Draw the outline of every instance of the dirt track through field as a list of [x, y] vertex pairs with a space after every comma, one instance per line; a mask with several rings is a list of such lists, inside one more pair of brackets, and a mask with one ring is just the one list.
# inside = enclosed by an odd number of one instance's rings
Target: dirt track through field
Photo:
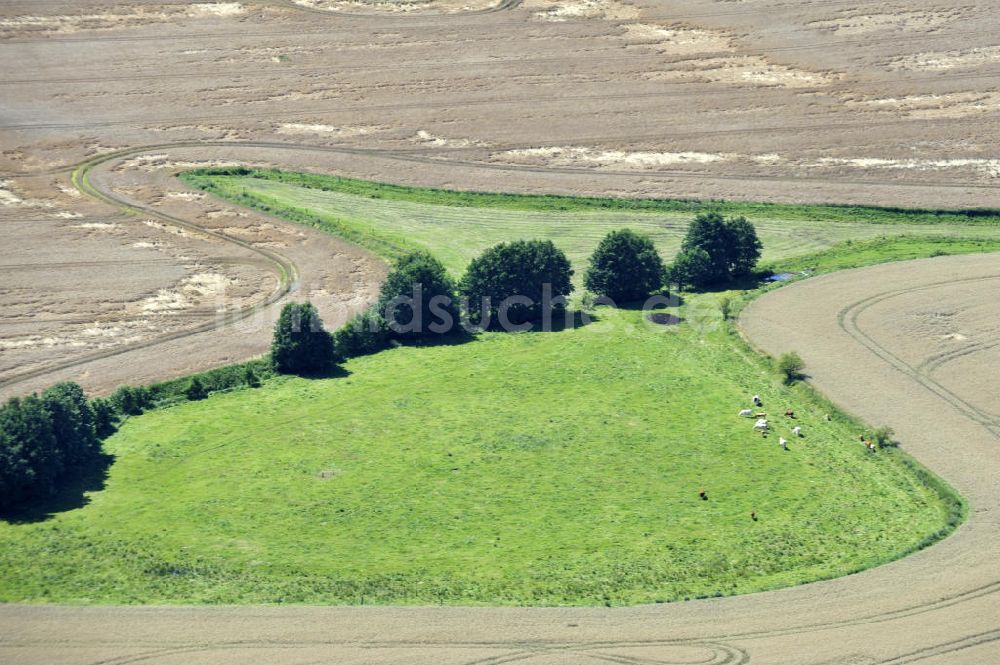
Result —
[[[836, 401], [866, 419], [894, 427], [907, 450], [944, 477], [971, 501], [969, 521], [944, 542], [896, 562], [846, 578], [747, 596], [621, 609], [413, 608], [86, 608], [3, 606], [0, 654], [7, 663], [241, 663], [250, 661], [294, 664], [379, 662], [489, 664], [509, 663], [786, 663], [791, 664], [988, 663], [1000, 658], [1000, 529], [997, 522], [1000, 500], [997, 414], [969, 404], [973, 396], [945, 389], [918, 361], [955, 342], [975, 354], [989, 338], [1000, 311], [995, 294], [1000, 278], [1000, 255], [931, 258], [832, 274], [778, 289], [750, 305], [740, 323], [753, 342], [772, 354], [795, 348], [805, 357], [812, 382]], [[953, 323], [963, 334], [945, 339], [925, 324], [958, 302], [975, 303]], [[996, 368], [980, 363], [979, 371], [988, 375]], [[907, 298], [932, 291], [933, 298]], [[904, 361], [900, 347], [913, 357]]]

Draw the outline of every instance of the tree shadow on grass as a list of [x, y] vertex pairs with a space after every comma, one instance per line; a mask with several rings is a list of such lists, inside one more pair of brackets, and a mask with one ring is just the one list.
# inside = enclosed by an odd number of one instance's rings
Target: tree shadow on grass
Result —
[[653, 311], [682, 306], [685, 302], [684, 298], [676, 291], [672, 291], [668, 294], [658, 294], [646, 299], [613, 304], [615, 308], [628, 311]]
[[400, 338], [393, 341], [392, 346], [427, 348], [462, 345], [476, 340], [475, 334], [460, 329], [446, 334], [431, 334], [413, 338]]
[[600, 321], [600, 316], [592, 311], [566, 310], [553, 312], [548, 320], [535, 320], [526, 322], [511, 330], [505, 330], [502, 326], [496, 325], [490, 327], [489, 331], [500, 332], [525, 333], [541, 333], [558, 332], [582, 328], [593, 323]]
[[345, 378], [351, 375], [350, 371], [344, 368], [338, 363], [330, 368], [322, 370], [295, 374], [297, 377], [311, 380], [316, 379], [322, 379]]
[[76, 477], [65, 480], [62, 487], [50, 496], [33, 499], [20, 505], [0, 510], [0, 520], [12, 524], [27, 524], [43, 522], [51, 519], [61, 513], [81, 508], [90, 503], [90, 493], [101, 491], [105, 488], [110, 469], [116, 458], [112, 455], [103, 453], [88, 466], [83, 468]]
[[755, 290], [768, 283], [767, 279], [775, 273], [770, 270], [760, 270], [744, 276], [734, 278], [728, 281], [716, 283], [702, 287], [689, 287], [689, 291], [695, 293], [719, 293], [736, 290], [749, 291]]

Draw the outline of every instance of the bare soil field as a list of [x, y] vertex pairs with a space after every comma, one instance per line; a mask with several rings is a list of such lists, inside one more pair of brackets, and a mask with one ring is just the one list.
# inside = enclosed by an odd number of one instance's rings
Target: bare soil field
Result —
[[[8, 663], [241, 663], [251, 660], [297, 664], [320, 662], [491, 663], [759, 663], [795, 665], [974, 664], [994, 662], [1000, 654], [1000, 571], [994, 555], [998, 549], [997, 422], [983, 422], [974, 389], [995, 369], [982, 362], [954, 392], [921, 368], [930, 359], [995, 337], [1000, 259], [997, 255], [936, 258], [836, 273], [780, 288], [751, 304], [740, 320], [751, 340], [772, 354], [795, 348], [805, 357], [812, 382], [832, 398], [867, 419], [892, 425], [909, 450], [952, 483], [970, 502], [970, 520], [945, 541], [902, 560], [847, 577], [774, 592], [672, 604], [617, 609], [469, 608], [148, 608], [1, 606], [4, 629], [0, 651]], [[944, 327], [928, 315], [968, 308], [974, 311]]]
[[[901, 7], [821, 0], [792, 4], [777, 2], [562, 0], [491, 1], [261, 0], [237, 2], [14, 0], [0, 7], [3, 103], [0, 107], [0, 213], [5, 229], [1, 266], [8, 286], [0, 293], [0, 397], [35, 389], [60, 378], [75, 378], [100, 393], [122, 382], [171, 377], [264, 351], [269, 327], [262, 314], [308, 288], [335, 325], [373, 293], [383, 269], [376, 260], [326, 237], [207, 201], [170, 177], [177, 169], [227, 160], [324, 171], [394, 182], [468, 189], [959, 207], [1000, 205], [997, 13], [992, 3], [920, 0]], [[129, 150], [94, 168], [93, 184], [117, 203], [80, 196], [71, 179], [76, 164]], [[189, 352], [170, 338], [214, 326]], [[273, 255], [279, 254], [299, 275], [283, 282]], [[239, 315], [245, 328], [208, 325], [221, 317]], [[145, 345], [143, 358], [112, 353]], [[166, 342], [150, 356], [151, 341]]]

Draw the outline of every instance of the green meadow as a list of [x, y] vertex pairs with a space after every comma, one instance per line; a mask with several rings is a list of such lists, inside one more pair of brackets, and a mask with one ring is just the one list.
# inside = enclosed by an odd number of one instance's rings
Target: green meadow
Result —
[[[86, 503], [37, 519], [0, 521], [0, 601], [88, 603], [256, 603], [576, 605], [624, 605], [746, 593], [844, 575], [898, 558], [946, 536], [965, 516], [961, 499], [897, 448], [868, 453], [857, 439], [866, 426], [839, 412], [805, 385], [783, 385], [768, 360], [751, 351], [719, 313], [716, 294], [691, 294], [679, 309], [682, 325], [654, 326], [641, 311], [597, 308], [588, 324], [555, 332], [481, 333], [463, 343], [395, 348], [345, 362], [339, 376], [320, 379], [272, 377], [261, 388], [237, 390], [131, 417], [104, 445], [114, 459], [103, 482], [86, 493]], [[440, 192], [316, 176], [262, 172], [227, 175], [193, 172], [183, 178], [219, 196], [341, 235], [389, 258], [414, 247], [428, 248], [458, 275], [472, 256], [495, 242], [519, 238], [551, 238], [571, 256], [580, 277], [588, 255], [606, 231], [626, 226], [651, 234], [667, 259], [676, 251], [688, 219], [704, 208], [751, 217], [765, 242], [765, 259], [779, 269], [826, 270], [922, 256], [1000, 249], [993, 214], [688, 202], [641, 202]], [[753, 420], [736, 415], [759, 393], [776, 428], [768, 438], [752, 431]], [[803, 426], [804, 439], [790, 436], [793, 425]], [[788, 452], [778, 446], [779, 435], [792, 440]]]

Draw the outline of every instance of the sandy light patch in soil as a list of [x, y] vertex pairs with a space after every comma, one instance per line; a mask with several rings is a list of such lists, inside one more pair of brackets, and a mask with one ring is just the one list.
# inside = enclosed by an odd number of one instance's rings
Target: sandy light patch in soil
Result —
[[1000, 62], [1000, 45], [995, 46], [979, 47], [970, 49], [919, 53], [894, 59], [889, 63], [889, 68], [893, 70], [940, 71], [953, 69], [977, 67]]
[[1000, 177], [1000, 159], [980, 158], [948, 159], [933, 160], [929, 159], [846, 158], [826, 157], [813, 162], [811, 166], [847, 166], [862, 169], [895, 169], [925, 171], [934, 171], [952, 169], [968, 169], [991, 178]]
[[121, 162], [114, 170], [123, 171], [134, 169], [149, 173], [157, 170], [220, 167], [229, 167], [243, 165], [239, 162], [231, 160], [200, 160], [196, 161], [172, 160], [165, 154], [151, 154], [147, 155], [140, 155]]
[[660, 81], [696, 81], [749, 86], [795, 88], [812, 88], [830, 85], [838, 79], [840, 75], [830, 72], [810, 71], [772, 62], [761, 56], [734, 55], [681, 61], [670, 68], [643, 74], [646, 79]]
[[685, 55], [710, 52], [727, 52], [733, 50], [731, 44], [732, 36], [723, 31], [699, 29], [678, 26], [667, 27], [651, 24], [635, 23], [621, 26], [624, 30], [620, 38], [630, 45], [638, 45], [649, 46], [662, 53], [668, 54]]
[[11, 181], [0, 179], [0, 206], [13, 207], [40, 208], [53, 208], [55, 205], [52, 201], [34, 198], [30, 198], [23, 194], [17, 191], [15, 187]]
[[219, 2], [215, 3], [201, 3], [193, 4], [187, 11], [188, 15], [193, 16], [211, 16], [230, 17], [242, 15], [246, 12], [246, 9], [240, 2]]
[[1000, 111], [1000, 91], [970, 91], [951, 93], [863, 99], [846, 99], [844, 103], [849, 107], [886, 113], [899, 114], [916, 118], [956, 118]]
[[511, 150], [495, 153], [491, 156], [495, 161], [528, 164], [540, 164], [559, 167], [574, 166], [586, 166], [609, 167], [643, 170], [666, 166], [693, 165], [700, 165], [733, 159], [734, 155], [714, 153], [692, 152], [672, 152], [605, 150], [586, 147], [566, 146], [553, 146]]
[[164, 196], [168, 199], [187, 201], [195, 201], [203, 199], [206, 195], [200, 192], [166, 192]]
[[152, 313], [183, 310], [202, 304], [209, 300], [220, 300], [224, 297], [227, 287], [236, 284], [235, 280], [219, 273], [209, 272], [200, 272], [192, 275], [184, 279], [180, 285], [174, 289], [162, 289], [156, 294], [145, 299], [140, 306], [143, 313]]
[[95, 230], [108, 231], [120, 228], [120, 224], [105, 222], [87, 222], [79, 224], [73, 225], [73, 228], [76, 228], [90, 230]]
[[891, 30], [924, 32], [936, 29], [960, 18], [965, 13], [961, 8], [957, 9], [930, 11], [904, 11], [888, 13], [851, 14], [827, 20], [815, 21], [807, 24], [807, 27], [828, 31], [841, 35], [854, 35]]
[[69, 15], [25, 15], [6, 18], [0, 18], [0, 38], [23, 32], [62, 34], [70, 34], [82, 31], [94, 31], [124, 29], [155, 23], [171, 21], [181, 18], [217, 17], [230, 18], [246, 13], [246, 8], [239, 2], [221, 2], [217, 3], [198, 3], [184, 6], [176, 5], [161, 5], [159, 10], [152, 10], [142, 7], [131, 8], [126, 11]]
[[537, 10], [531, 15], [538, 20], [561, 22], [578, 19], [624, 20], [638, 18], [639, 10], [636, 6], [615, 0], [526, 0], [523, 4], [525, 8]]
[[0, 180], [0, 205], [8, 206], [19, 205], [24, 203], [23, 199], [12, 191], [10, 181], [4, 180]]
[[432, 147], [453, 148], [480, 147], [488, 147], [491, 145], [487, 142], [468, 138], [449, 138], [433, 134], [425, 130], [420, 130], [409, 140], [419, 144]]
[[339, 137], [349, 137], [366, 135], [379, 130], [380, 128], [372, 126], [337, 126], [333, 125], [316, 123], [280, 123], [275, 130], [277, 134], [294, 135], [331, 135]]
[[490, 8], [496, 4], [494, 0], [331, 0], [293, 0], [296, 4], [313, 9], [320, 9], [334, 12], [411, 13], [457, 13], [471, 11], [479, 11]]

